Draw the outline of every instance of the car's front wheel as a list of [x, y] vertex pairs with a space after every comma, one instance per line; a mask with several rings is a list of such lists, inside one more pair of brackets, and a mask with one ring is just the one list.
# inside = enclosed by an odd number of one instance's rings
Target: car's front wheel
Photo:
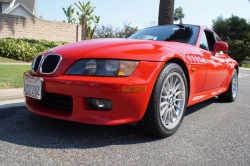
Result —
[[141, 122], [139, 122], [139, 126], [143, 128], [146, 131], [157, 136], [162, 137], [166, 137], [171, 135], [176, 132], [180, 125], [182, 121], [185, 114], [188, 96], [187, 81], [184, 73], [181, 67], [174, 63], [169, 63], [164, 66], [159, 75], [156, 81], [146, 112]]

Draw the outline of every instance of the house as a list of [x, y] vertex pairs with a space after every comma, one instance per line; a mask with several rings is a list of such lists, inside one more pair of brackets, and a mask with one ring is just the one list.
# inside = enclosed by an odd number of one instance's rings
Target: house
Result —
[[35, 0], [0, 0], [0, 13], [8, 14], [13, 15], [23, 16], [26, 17], [37, 18], [37, 1]]

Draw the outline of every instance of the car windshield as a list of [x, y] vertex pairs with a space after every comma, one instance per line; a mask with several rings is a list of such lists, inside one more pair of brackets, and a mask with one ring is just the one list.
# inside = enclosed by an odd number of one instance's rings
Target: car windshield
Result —
[[178, 42], [187, 43], [195, 45], [196, 44], [199, 32], [199, 26], [187, 25], [168, 25], [164, 26], [159, 26], [147, 28], [138, 32], [130, 37], [129, 39], [149, 40], [166, 41], [173, 41]]

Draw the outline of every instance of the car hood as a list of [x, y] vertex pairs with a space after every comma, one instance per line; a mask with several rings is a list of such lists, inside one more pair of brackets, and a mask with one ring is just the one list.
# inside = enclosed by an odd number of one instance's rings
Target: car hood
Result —
[[[55, 48], [54, 52], [49, 54], [57, 54], [61, 55], [65, 59], [69, 59], [74, 60], [85, 58], [100, 58], [123, 59], [138, 60], [153, 61], [164, 61], [168, 55], [171, 57], [175, 54], [180, 53], [179, 46], [177, 45], [188, 45], [186, 44], [173, 42], [163, 41], [152, 41], [144, 40], [122, 39], [95, 39], [93, 40], [87, 40], [66, 45]], [[45, 56], [48, 54], [44, 51]]]
[[[87, 40], [66, 45], [54, 48], [43, 53], [45, 57], [49, 55], [61, 55], [62, 59], [58, 68], [56, 72], [45, 76], [55, 76], [63, 74], [73, 63], [80, 59], [93, 58], [113, 59], [130, 60], [162, 62], [166, 61], [173, 57], [179, 57], [185, 61], [185, 63], [188, 63], [186, 59], [182, 50], [187, 50], [191, 47], [196, 47], [189, 44], [175, 42], [163, 41], [136, 40], [132, 39], [96, 39], [94, 40]], [[39, 71], [36, 75], [42, 75]]]

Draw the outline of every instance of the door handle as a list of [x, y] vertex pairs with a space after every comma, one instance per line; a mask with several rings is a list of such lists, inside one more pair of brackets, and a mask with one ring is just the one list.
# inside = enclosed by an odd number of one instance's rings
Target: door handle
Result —
[[224, 60], [225, 63], [228, 63], [228, 60]]

